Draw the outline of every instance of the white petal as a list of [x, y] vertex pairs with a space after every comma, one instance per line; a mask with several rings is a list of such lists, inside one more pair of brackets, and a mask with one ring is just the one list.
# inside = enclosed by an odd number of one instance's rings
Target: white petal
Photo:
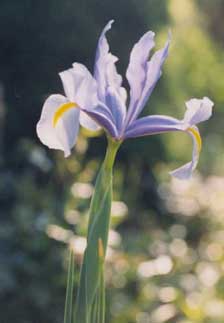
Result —
[[81, 111], [80, 114], [80, 122], [81, 126], [82, 126], [92, 131], [96, 131], [100, 129], [101, 127], [92, 119], [85, 113]]
[[[78, 63], [74, 63], [72, 68], [63, 72], [59, 74], [62, 80], [65, 92], [69, 100], [76, 103], [82, 108], [87, 110], [91, 110], [96, 106], [97, 102], [97, 83], [88, 70], [84, 65]], [[80, 124], [84, 127], [93, 131], [100, 129], [100, 126], [88, 116], [81, 112], [80, 119]]]
[[55, 114], [62, 105], [68, 103], [68, 100], [64, 96], [60, 95], [51, 95], [45, 102], [42, 111], [40, 119], [37, 125], [37, 134], [42, 143], [50, 148], [55, 149], [59, 149], [64, 151], [65, 157], [70, 156], [70, 149], [74, 146], [76, 139], [79, 127], [79, 113], [80, 113], [78, 108], [72, 108], [65, 112], [58, 120], [56, 125], [53, 124]]
[[188, 126], [196, 125], [197, 124], [210, 118], [212, 114], [212, 108], [214, 104], [209, 98], [205, 97], [202, 99], [195, 99], [195, 98], [188, 101], [186, 103], [187, 110], [184, 117], [184, 123]]

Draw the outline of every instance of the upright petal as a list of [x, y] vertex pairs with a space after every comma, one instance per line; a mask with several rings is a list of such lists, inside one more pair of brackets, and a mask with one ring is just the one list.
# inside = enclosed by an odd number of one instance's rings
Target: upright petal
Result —
[[123, 132], [122, 131], [126, 113], [126, 106], [123, 99], [122, 99], [121, 95], [119, 95], [115, 88], [111, 86], [109, 86], [107, 90], [106, 101], [106, 105], [110, 107], [110, 110], [113, 116], [113, 119], [115, 124], [119, 134], [120, 133]]
[[37, 134], [42, 143], [53, 149], [58, 149], [64, 151], [65, 157], [69, 157], [71, 149], [75, 144], [79, 128], [79, 116], [80, 110], [75, 103], [68, 102], [67, 98], [61, 95], [51, 95], [45, 102], [43, 108], [40, 119], [37, 125]]
[[130, 59], [126, 74], [130, 87], [130, 102], [128, 111], [126, 125], [133, 119], [133, 117], [137, 103], [141, 97], [142, 93], [145, 83], [147, 75], [147, 64], [149, 56], [151, 49], [155, 46], [154, 39], [154, 33], [150, 31], [143, 35], [140, 39], [134, 46], [131, 52]]
[[[112, 19], [104, 28], [99, 39], [96, 54], [94, 73], [94, 76], [97, 81], [98, 85], [98, 97], [100, 101], [107, 105], [113, 114], [115, 119], [118, 114], [124, 116], [125, 116], [126, 112], [126, 108], [125, 104], [127, 95], [126, 96], [126, 91], [122, 86], [122, 77], [117, 72], [115, 64], [118, 60], [118, 58], [109, 52], [109, 46], [105, 35], [108, 30], [110, 30], [113, 22]], [[117, 101], [121, 102], [121, 104], [116, 104], [115, 108], [106, 102], [109, 96], [111, 96], [111, 89], [113, 89], [113, 95]]]
[[[89, 109], [93, 109], [96, 104], [97, 100], [97, 83], [88, 70], [84, 65], [78, 63], [74, 63], [72, 68], [67, 70], [60, 73], [59, 74], [63, 83], [64, 88], [66, 95], [71, 102], [77, 102], [81, 108]], [[86, 128], [93, 130], [97, 130], [101, 127], [92, 120], [85, 114], [81, 113], [80, 118], [80, 124]]]
[[[113, 66], [117, 60], [117, 58], [110, 53], [109, 50], [109, 45], [105, 35], [108, 30], [110, 30], [114, 21], [112, 20], [108, 22], [108, 23], [104, 28], [100, 36], [96, 52], [94, 71], [94, 78], [97, 80], [98, 84], [98, 94], [99, 98], [103, 103], [105, 100], [107, 84], [107, 77], [106, 72], [107, 74], [108, 64], [109, 64]], [[118, 77], [118, 81], [120, 82], [120, 80]]]

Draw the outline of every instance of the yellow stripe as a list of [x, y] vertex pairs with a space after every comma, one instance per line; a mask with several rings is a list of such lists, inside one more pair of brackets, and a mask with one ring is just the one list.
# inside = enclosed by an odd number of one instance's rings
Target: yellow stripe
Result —
[[63, 114], [72, 108], [75, 108], [79, 106], [76, 103], [72, 102], [68, 102], [66, 103], [61, 105], [57, 110], [54, 115], [53, 122], [53, 126], [55, 127], [60, 118], [64, 115]]
[[201, 151], [202, 143], [201, 137], [199, 132], [195, 129], [191, 127], [192, 128], [188, 128], [187, 131], [191, 132], [193, 135], [197, 143], [198, 148], [198, 152], [199, 152]]

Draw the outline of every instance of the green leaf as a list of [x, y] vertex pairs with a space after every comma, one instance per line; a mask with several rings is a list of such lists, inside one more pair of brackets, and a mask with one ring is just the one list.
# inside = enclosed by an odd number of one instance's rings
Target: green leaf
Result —
[[73, 297], [74, 279], [74, 253], [71, 247], [69, 249], [69, 256], [68, 273], [67, 282], [66, 297], [64, 315], [64, 323], [72, 323], [73, 305]]

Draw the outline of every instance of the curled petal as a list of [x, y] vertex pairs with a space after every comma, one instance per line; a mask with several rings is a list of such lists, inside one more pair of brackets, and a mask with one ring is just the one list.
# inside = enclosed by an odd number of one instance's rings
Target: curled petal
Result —
[[96, 54], [94, 72], [94, 77], [100, 85], [99, 84], [98, 93], [101, 101], [104, 101], [106, 89], [107, 86], [112, 86], [116, 88], [120, 88], [122, 81], [122, 77], [117, 72], [115, 64], [118, 60], [118, 58], [109, 52], [109, 45], [105, 35], [111, 28], [114, 21], [112, 19], [104, 28], [100, 36], [98, 43]]
[[144, 117], [133, 122], [126, 130], [124, 138], [129, 138], [150, 135], [158, 134], [167, 132], [180, 131], [188, 133], [191, 137], [193, 141], [192, 161], [179, 168], [175, 170], [170, 173], [171, 175], [180, 179], [187, 179], [191, 177], [193, 171], [196, 167], [198, 162], [202, 144], [200, 134], [198, 129], [194, 124], [190, 127], [186, 128], [186, 124], [181, 120], [176, 119], [171, 117], [159, 115]]
[[214, 104], [209, 98], [205, 97], [202, 99], [192, 99], [186, 102], [187, 111], [185, 113], [184, 118], [182, 122], [183, 123], [182, 127], [183, 131], [186, 131], [191, 137], [193, 142], [193, 146], [192, 161], [177, 169], [169, 173], [172, 174], [171, 175], [180, 179], [187, 179], [191, 177], [193, 171], [196, 167], [198, 162], [202, 144], [200, 134], [198, 129], [195, 125], [210, 118], [212, 114], [212, 108]]
[[67, 98], [61, 95], [51, 95], [45, 102], [43, 108], [40, 119], [37, 125], [37, 134], [42, 143], [50, 148], [54, 149], [58, 149], [64, 151], [65, 157], [69, 157], [71, 149], [75, 144], [79, 128], [79, 115], [80, 111], [76, 103], [68, 102]]
[[[112, 25], [114, 21], [112, 20], [108, 22], [108, 23], [104, 28], [100, 36], [96, 52], [95, 64], [94, 69], [94, 78], [97, 80], [98, 84], [98, 94], [99, 98], [103, 103], [105, 100], [106, 92], [107, 84], [108, 86], [107, 74], [108, 64], [110, 67], [114, 65], [117, 60], [117, 58], [110, 53], [109, 50], [109, 45], [105, 36], [107, 31], [110, 30]], [[117, 80], [120, 84], [121, 80], [120, 77], [118, 75]]]
[[170, 172], [170, 175], [182, 180], [186, 180], [190, 178], [191, 177], [193, 172], [196, 167], [198, 162], [201, 149], [201, 139], [199, 131], [197, 127], [195, 126], [191, 127], [186, 130], [187, 132], [191, 137], [193, 142], [192, 161], [186, 164], [175, 170]]
[[212, 108], [214, 104], [209, 98], [205, 97], [202, 99], [192, 99], [186, 102], [186, 105], [187, 109], [184, 118], [184, 122], [188, 127], [199, 123], [207, 120], [211, 117], [212, 113]]

